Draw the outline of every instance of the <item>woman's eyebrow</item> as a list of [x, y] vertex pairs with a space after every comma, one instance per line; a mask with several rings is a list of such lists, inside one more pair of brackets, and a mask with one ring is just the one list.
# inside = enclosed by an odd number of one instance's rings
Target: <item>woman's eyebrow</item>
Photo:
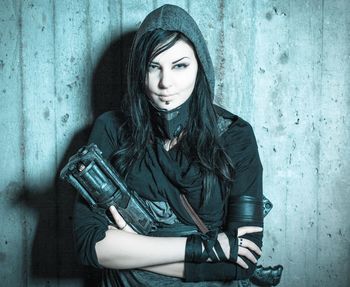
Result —
[[[171, 63], [174, 64], [175, 64], [186, 58], [190, 59], [191, 58], [184, 56], [186, 57], [183, 57]], [[156, 61], [151, 61], [151, 64], [160, 65], [160, 63]]]
[[171, 63], [174, 64], [175, 64], [186, 58], [190, 59], [188, 58], [190, 57], [185, 57], [187, 56], [183, 57]]

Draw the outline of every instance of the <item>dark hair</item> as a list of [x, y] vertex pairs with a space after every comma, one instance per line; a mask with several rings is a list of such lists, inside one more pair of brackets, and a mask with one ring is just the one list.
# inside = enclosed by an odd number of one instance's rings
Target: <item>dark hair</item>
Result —
[[[185, 41], [193, 47], [192, 43], [180, 32], [157, 29], [146, 33], [133, 45], [132, 52], [129, 59], [127, 73], [127, 94], [124, 101], [124, 109], [126, 112], [126, 122], [122, 129], [122, 147], [113, 155], [114, 163], [119, 171], [125, 176], [134, 162], [145, 154], [147, 144], [151, 142], [154, 136], [151, 123], [148, 101], [145, 91], [145, 83], [146, 75], [149, 63], [158, 55], [171, 47], [180, 39]], [[204, 177], [203, 185], [204, 189], [202, 203], [205, 203], [213, 189], [212, 187], [219, 177], [225, 191], [229, 188], [233, 180], [234, 172], [233, 166], [229, 158], [224, 151], [220, 144], [217, 123], [217, 115], [213, 105], [211, 91], [200, 61], [198, 61], [198, 69], [195, 87], [190, 100], [190, 107], [189, 122], [186, 131], [186, 136], [178, 142], [184, 152], [190, 159], [198, 164]]]

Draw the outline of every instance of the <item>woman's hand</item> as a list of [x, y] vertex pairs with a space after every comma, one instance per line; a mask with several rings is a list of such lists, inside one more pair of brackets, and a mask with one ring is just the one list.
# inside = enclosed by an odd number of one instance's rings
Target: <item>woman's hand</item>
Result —
[[[237, 264], [246, 269], [248, 269], [248, 266], [241, 257], [245, 257], [253, 263], [257, 263], [256, 259], [252, 252], [252, 251], [260, 256], [262, 253], [261, 249], [252, 241], [241, 237], [244, 235], [257, 232], [261, 232], [263, 230], [261, 227], [251, 226], [245, 226], [237, 228], [238, 250], [238, 254], [236, 262]], [[107, 227], [111, 230], [116, 229], [131, 233], [137, 234], [132, 228], [131, 226], [127, 224], [114, 205], [109, 208], [117, 227], [111, 225]], [[228, 238], [225, 233], [220, 233], [217, 238], [227, 258], [231, 257], [230, 256], [230, 246]]]
[[[253, 263], [257, 263], [256, 259], [252, 252], [253, 251], [260, 256], [262, 253], [261, 249], [253, 242], [247, 239], [240, 237], [244, 235], [257, 232], [261, 232], [263, 230], [261, 227], [251, 226], [245, 226], [237, 228], [238, 248], [238, 254], [236, 263], [242, 267], [248, 270], [248, 265], [244, 261], [241, 256], [245, 257]], [[218, 240], [223, 249], [224, 253], [228, 259], [230, 256], [230, 246], [229, 241], [225, 233], [220, 233], [218, 236]]]
[[115, 207], [116, 206], [112, 206], [108, 209], [111, 213], [118, 228], [114, 227], [116, 226], [109, 225], [108, 228], [109, 229], [118, 229], [123, 231], [132, 233], [136, 234], [136, 232], [128, 225], [120, 214]]

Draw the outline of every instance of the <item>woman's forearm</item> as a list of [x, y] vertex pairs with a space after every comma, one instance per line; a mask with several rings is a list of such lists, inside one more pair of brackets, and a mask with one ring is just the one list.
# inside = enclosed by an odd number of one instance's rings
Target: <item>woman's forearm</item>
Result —
[[119, 269], [132, 269], [145, 267], [149, 266], [160, 265], [184, 261], [185, 255], [186, 238], [180, 237], [153, 237], [145, 236], [113, 229], [107, 231], [104, 239], [96, 243], [95, 249], [99, 264], [106, 268]]
[[184, 278], [184, 265], [186, 265], [182, 262], [176, 262], [178, 263], [173, 263], [160, 265], [152, 266], [141, 268], [143, 270], [153, 272], [159, 274], [173, 277]]

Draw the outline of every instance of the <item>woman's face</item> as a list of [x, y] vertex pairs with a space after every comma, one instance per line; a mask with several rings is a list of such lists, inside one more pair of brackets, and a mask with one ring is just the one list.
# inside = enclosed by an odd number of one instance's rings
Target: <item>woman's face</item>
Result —
[[189, 44], [182, 40], [178, 40], [173, 46], [156, 56], [150, 64], [148, 70], [146, 77], [146, 84], [147, 94], [156, 106], [162, 109], [171, 110], [181, 105], [191, 96], [195, 85], [198, 67], [198, 64], [194, 50]]

